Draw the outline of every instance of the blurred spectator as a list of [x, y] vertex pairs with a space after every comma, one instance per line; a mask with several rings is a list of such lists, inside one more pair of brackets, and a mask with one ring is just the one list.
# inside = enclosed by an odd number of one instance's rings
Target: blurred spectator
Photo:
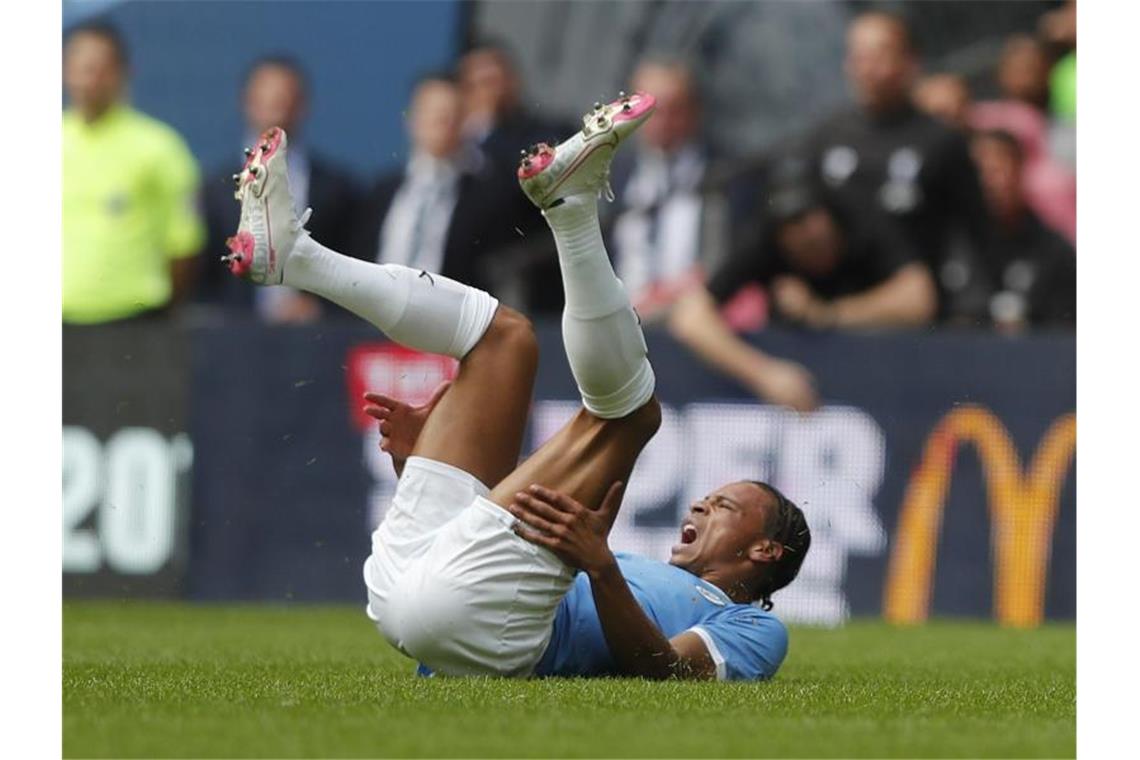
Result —
[[1051, 11], [1044, 13], [1039, 20], [1039, 35], [1044, 42], [1052, 47], [1057, 54], [1063, 54], [1075, 50], [1077, 34], [1077, 13], [1075, 0], [1066, 0], [1062, 6]]
[[930, 322], [937, 309], [936, 291], [929, 273], [890, 218], [881, 213], [856, 216], [827, 200], [810, 182], [802, 179], [802, 169], [789, 173], [783, 169], [777, 173], [764, 220], [711, 279], [707, 288], [693, 288], [680, 298], [670, 317], [670, 332], [708, 362], [754, 391], [759, 397], [801, 409], [815, 406], [810, 376], [801, 366], [768, 358], [734, 335], [717, 309], [752, 282], [768, 287], [776, 319], [810, 328], [866, 328], [916, 326]]
[[992, 278], [1000, 287], [990, 302], [990, 314], [995, 324], [1004, 329], [1015, 329], [1030, 325], [1053, 324], [1074, 324], [1076, 316], [1076, 273], [1074, 252], [1066, 241], [1046, 227], [1028, 205], [1022, 182], [1024, 157], [1019, 139], [1007, 132], [996, 130], [978, 133], [972, 141], [972, 153], [979, 167], [988, 206], [996, 223], [994, 239], [988, 264]]
[[1051, 48], [1056, 62], [1050, 72], [1050, 109], [1057, 118], [1066, 121], [1076, 121], [1076, 65], [1077, 17], [1075, 0], [1069, 0], [1062, 7], [1044, 14], [1039, 21], [1039, 33], [1045, 44]]
[[1068, 53], [1055, 64], [1050, 73], [1051, 105], [1051, 111], [1058, 119], [1068, 122], [1076, 122], [1076, 50]]
[[408, 111], [407, 124], [412, 152], [405, 168], [381, 179], [367, 198], [352, 248], [356, 256], [371, 261], [400, 264], [441, 274], [479, 287], [487, 287], [487, 254], [512, 241], [516, 222], [509, 210], [514, 198], [506, 193], [519, 194], [513, 176], [509, 184], [494, 171], [478, 151], [464, 143], [462, 132], [463, 107], [460, 87], [446, 75], [432, 75], [421, 80], [414, 89]]
[[1055, 118], [1055, 130], [1050, 137], [1053, 155], [1072, 167], [1076, 167], [1076, 50], [1073, 50], [1060, 59], [1049, 74], [1050, 108]]
[[983, 130], [1002, 129], [1018, 135], [1024, 155], [1024, 186], [1026, 202], [1050, 227], [1061, 233], [1071, 242], [1075, 241], [1076, 213], [1076, 184], [1074, 174], [1050, 157], [1047, 147], [1047, 122], [1042, 113], [1026, 103], [1009, 100], [971, 104], [969, 88], [960, 76], [949, 74], [930, 75], [920, 81], [914, 92], [915, 103], [921, 110], [963, 133], [978, 129]]
[[[347, 174], [308, 147], [302, 127], [308, 111], [309, 95], [306, 76], [299, 63], [288, 57], [259, 58], [249, 69], [242, 92], [242, 105], [246, 128], [242, 147], [254, 146], [261, 132], [276, 125], [286, 130], [289, 141], [288, 166], [290, 186], [299, 214], [311, 205], [315, 210], [307, 226], [315, 239], [337, 250], [347, 250], [359, 202], [358, 191]], [[255, 306], [257, 314], [268, 323], [305, 323], [317, 319], [322, 313], [322, 305], [316, 297], [285, 287], [252, 289], [229, 275], [224, 268], [211, 260], [204, 276], [202, 299], [233, 306]], [[211, 176], [204, 189], [204, 204], [209, 234], [207, 252], [219, 255], [225, 252], [225, 240], [237, 230], [241, 206], [234, 200], [232, 175], [244, 159], [236, 149], [234, 159]]]
[[848, 2], [624, 2], [608, 0], [600, 2], [492, 2], [472, 4], [471, 22], [477, 34], [490, 34], [511, 40], [519, 68], [531, 81], [543, 83], [529, 94], [528, 103], [541, 104], [543, 114], [561, 114], [576, 121], [582, 105], [613, 97], [618, 82], [626, 82], [634, 62], [653, 51], [669, 51], [685, 56], [703, 85], [701, 96], [707, 113], [717, 115], [704, 124], [704, 136], [720, 155], [749, 156], [769, 150], [776, 141], [800, 133], [843, 99], [843, 83], [833, 75], [842, 59], [843, 30], [850, 15]]
[[709, 149], [700, 136], [700, 105], [691, 71], [681, 62], [662, 58], [645, 60], [636, 70], [631, 81], [632, 90], [648, 92], [658, 98], [655, 114], [638, 132], [636, 150], [619, 154], [613, 167], [612, 182], [617, 203], [609, 211], [614, 214], [611, 249], [617, 273], [630, 293], [634, 305], [643, 319], [653, 320], [688, 284], [704, 281], [702, 262], [702, 231], [705, 199], [701, 189], [710, 161]]
[[457, 70], [464, 103], [463, 132], [465, 137], [476, 144], [496, 169], [513, 176], [517, 165], [520, 149], [539, 142], [547, 142], [554, 146], [576, 129], [575, 125], [540, 119], [522, 106], [522, 82], [510, 52], [504, 45], [485, 41], [461, 57]]
[[767, 220], [711, 279], [707, 288], [715, 300], [723, 304], [748, 282], [756, 282], [770, 289], [775, 318], [810, 328], [881, 328], [919, 326], [931, 321], [936, 311], [936, 294], [930, 274], [890, 218], [880, 213], [856, 216], [833, 203], [809, 183], [795, 176], [785, 179], [778, 176], [769, 197]]
[[1005, 97], [1001, 100], [978, 103], [970, 109], [969, 124], [975, 130], [1002, 130], [1012, 133], [1019, 140], [1024, 157], [1024, 188], [1026, 201], [1045, 223], [1074, 243], [1076, 236], [1076, 180], [1072, 171], [1052, 157], [1049, 145], [1051, 128], [1046, 106], [1049, 99], [1049, 54], [1044, 44], [1027, 35], [1016, 35], [1007, 42], [996, 74]]
[[1077, 17], [1075, 0], [1069, 0], [1062, 7], [1044, 14], [1039, 21], [1039, 34], [1050, 47], [1056, 62], [1050, 71], [1050, 108], [1054, 118], [1050, 136], [1050, 152], [1059, 161], [1075, 171], [1076, 163], [1076, 65]]
[[997, 81], [1004, 98], [1026, 104], [1042, 112], [1047, 110], [1049, 99], [1049, 72], [1051, 64], [1048, 53], [1043, 44], [1029, 35], [1013, 35], [1005, 43], [998, 66]]
[[521, 149], [540, 142], [556, 145], [575, 131], [579, 125], [540, 118], [522, 105], [523, 84], [513, 57], [507, 47], [495, 42], [483, 41], [460, 58], [457, 69], [464, 105], [463, 134], [470, 143], [478, 147], [498, 180], [510, 186], [499, 216], [510, 214], [516, 235], [485, 261], [488, 286], [506, 303], [532, 314], [558, 314], [562, 307], [561, 277], [554, 244], [539, 210], [520, 192], [515, 191], [515, 177]]
[[84, 324], [99, 323], [154, 315], [181, 299], [191, 288], [195, 256], [203, 243], [203, 229], [194, 205], [199, 176], [195, 161], [181, 137], [170, 127], [131, 108], [124, 100], [128, 70], [127, 46], [115, 28], [97, 21], [72, 28], [64, 43], [63, 80], [70, 104], [63, 114], [62, 140], [63, 174], [63, 322]]
[[963, 132], [968, 130], [971, 95], [967, 84], [964, 78], [955, 74], [944, 73], [931, 75], [921, 79], [914, 91], [914, 100], [919, 109], [948, 125]]
[[976, 130], [1001, 130], [1016, 136], [1024, 159], [1022, 163], [1025, 200], [1049, 227], [1060, 233], [1070, 242], [1076, 242], [1076, 179], [1072, 171], [1051, 156], [1048, 148], [1049, 134], [1048, 122], [1042, 113], [1023, 103], [1008, 101], [978, 103], [970, 111], [970, 126]]
[[807, 140], [808, 149], [820, 177], [846, 211], [860, 217], [884, 212], [897, 221], [910, 246], [930, 265], [940, 288], [940, 316], [949, 321], [973, 323], [984, 318], [990, 287], [981, 264], [989, 235], [986, 209], [964, 135], [916, 109], [910, 95], [920, 61], [907, 25], [898, 15], [873, 10], [858, 17], [849, 27], [846, 69], [858, 105], [827, 120]]

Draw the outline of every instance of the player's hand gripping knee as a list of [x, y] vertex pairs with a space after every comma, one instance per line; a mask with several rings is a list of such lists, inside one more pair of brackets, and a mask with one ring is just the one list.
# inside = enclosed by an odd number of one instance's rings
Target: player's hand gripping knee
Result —
[[611, 486], [598, 509], [590, 509], [565, 494], [533, 484], [524, 492], [515, 493], [513, 502], [506, 508], [516, 519], [514, 531], [527, 541], [548, 548], [570, 566], [592, 574], [612, 565], [615, 561], [608, 544], [608, 535], [616, 519], [623, 491], [623, 484], [619, 481]]
[[404, 462], [413, 450], [423, 427], [432, 410], [451, 385], [448, 380], [438, 387], [427, 402], [419, 406], [413, 406], [380, 393], [366, 392], [363, 397], [368, 403], [364, 408], [364, 412], [378, 421], [381, 438], [379, 446], [381, 450], [391, 455], [397, 475], [401, 473]]

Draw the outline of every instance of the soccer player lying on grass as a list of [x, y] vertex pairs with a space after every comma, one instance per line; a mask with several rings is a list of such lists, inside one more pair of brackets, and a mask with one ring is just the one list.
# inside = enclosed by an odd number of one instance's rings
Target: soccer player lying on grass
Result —
[[436, 674], [493, 676], [628, 675], [652, 678], [761, 679], [773, 676], [787, 653], [786, 628], [770, 613], [771, 595], [794, 579], [810, 545], [810, 534], [801, 510], [768, 484], [749, 482], [730, 483], [690, 506], [669, 563], [612, 552], [606, 542], [635, 460], [661, 424], [654, 377], [637, 317], [604, 249], [597, 216], [597, 195], [607, 189], [610, 162], [618, 144], [651, 115], [655, 100], [641, 93], [592, 109], [582, 130], [555, 148], [541, 144], [524, 153], [518, 173], [522, 189], [544, 212], [555, 238], [565, 289], [564, 344], [585, 408], [526, 461], [518, 464], [538, 359], [536, 338], [528, 320], [484, 292], [433, 274], [396, 265], [376, 265], [340, 255], [314, 241], [294, 214], [285, 165], [286, 136], [279, 128], [267, 131], [236, 178], [242, 220], [225, 259], [232, 273], [263, 285], [285, 284], [320, 295], [357, 314], [405, 346], [458, 358], [458, 376], [424, 407], [414, 408], [375, 393], [366, 396], [400, 476], [390, 509], [372, 537], [372, 553], [364, 565], [369, 614], [389, 643]]

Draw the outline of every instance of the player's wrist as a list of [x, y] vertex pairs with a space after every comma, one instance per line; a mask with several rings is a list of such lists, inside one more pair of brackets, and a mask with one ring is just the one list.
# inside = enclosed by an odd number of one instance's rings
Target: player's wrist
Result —
[[585, 571], [592, 582], [604, 582], [620, 576], [617, 562], [612, 552], [607, 546], [604, 554], [588, 568], [585, 568]]

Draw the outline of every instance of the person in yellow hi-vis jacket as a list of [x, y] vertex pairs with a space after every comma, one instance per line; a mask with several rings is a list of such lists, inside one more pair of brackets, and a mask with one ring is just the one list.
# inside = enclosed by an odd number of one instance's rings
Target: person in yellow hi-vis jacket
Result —
[[200, 170], [182, 138], [170, 127], [128, 106], [123, 98], [128, 73], [127, 49], [115, 28], [98, 22], [72, 28], [64, 44], [63, 81], [70, 103], [63, 116], [62, 140], [63, 152], [63, 322], [77, 324], [103, 323], [160, 314], [184, 295], [192, 285], [195, 259], [204, 241], [204, 227], [195, 206]]

